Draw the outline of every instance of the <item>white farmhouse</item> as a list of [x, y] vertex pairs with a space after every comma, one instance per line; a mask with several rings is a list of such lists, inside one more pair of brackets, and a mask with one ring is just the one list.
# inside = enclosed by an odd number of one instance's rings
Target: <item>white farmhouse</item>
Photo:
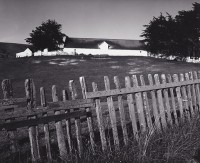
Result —
[[32, 52], [28, 47], [24, 52], [16, 53], [16, 58], [27, 57], [28, 57], [32, 56]]
[[147, 56], [147, 51], [144, 50], [144, 44], [142, 41], [138, 40], [133, 40], [113, 39], [106, 39], [88, 38], [71, 38], [71, 42], [67, 42], [65, 43], [63, 51], [68, 54], [70, 55], [81, 54], [90, 55], [88, 54], [96, 55], [100, 55], [119, 56]]

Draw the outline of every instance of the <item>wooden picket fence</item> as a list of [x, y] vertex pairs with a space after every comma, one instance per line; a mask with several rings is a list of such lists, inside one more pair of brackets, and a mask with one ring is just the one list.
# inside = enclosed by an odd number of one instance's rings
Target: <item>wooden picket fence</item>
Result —
[[[52, 96], [53, 102], [47, 102], [44, 88], [40, 87], [40, 94], [41, 104], [39, 107], [36, 102], [36, 91], [34, 83], [32, 79], [25, 79], [25, 92], [26, 96], [21, 98], [14, 98], [12, 84], [10, 80], [6, 79], [2, 81], [2, 87], [4, 99], [0, 99], [0, 131], [7, 131], [10, 142], [10, 150], [14, 153], [18, 151], [16, 137], [17, 129], [25, 127], [28, 131], [31, 149], [32, 161], [35, 162], [41, 159], [39, 141], [38, 125], [43, 125], [44, 137], [48, 162], [52, 160], [52, 152], [50, 140], [49, 123], [54, 121], [60, 157], [63, 159], [73, 151], [73, 148], [77, 149], [79, 156], [83, 155], [82, 123], [84, 119], [87, 123], [90, 146], [93, 152], [95, 152], [97, 141], [95, 138], [95, 132], [100, 135], [101, 150], [105, 151], [108, 147], [110, 139], [106, 137], [106, 129], [110, 127], [106, 124], [105, 115], [105, 109], [108, 110], [110, 126], [112, 132], [112, 140], [115, 148], [117, 151], [122, 144], [127, 145], [130, 135], [130, 131], [137, 141], [141, 133], [153, 130], [156, 128], [161, 131], [171, 125], [178, 125], [183, 122], [188, 121], [198, 113], [199, 115], [200, 97], [199, 87], [200, 83], [200, 71], [181, 74], [169, 75], [161, 74], [161, 76], [148, 74], [148, 78], [144, 78], [141, 74], [139, 78], [135, 75], [125, 77], [125, 87], [123, 88], [117, 76], [114, 77], [114, 81], [115, 89], [111, 89], [111, 85], [108, 76], [104, 77], [105, 90], [99, 92], [96, 82], [92, 83], [93, 92], [88, 92], [88, 84], [86, 87], [86, 82], [84, 77], [80, 77], [80, 83], [83, 99], [77, 99], [78, 95], [76, 87], [73, 80], [69, 80], [69, 92], [63, 89], [63, 100], [59, 101], [55, 84], [52, 87]], [[76, 147], [74, 147], [72, 140], [72, 119], [75, 129]], [[127, 124], [131, 123], [132, 130], [127, 129]], [[97, 129], [94, 129], [94, 121], [97, 122]], [[123, 134], [119, 134], [119, 127], [121, 128]], [[64, 133], [63, 127], [66, 127], [66, 133]], [[104, 106], [105, 100], [107, 103], [107, 107]], [[62, 125], [64, 120], [65, 126]], [[68, 95], [70, 92], [70, 98]]]

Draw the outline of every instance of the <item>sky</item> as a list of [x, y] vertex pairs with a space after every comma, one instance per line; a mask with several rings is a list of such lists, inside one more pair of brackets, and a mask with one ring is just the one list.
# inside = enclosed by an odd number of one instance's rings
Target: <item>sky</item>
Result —
[[181, 10], [192, 10], [192, 3], [199, 1], [197, 0], [0, 0], [0, 42], [22, 43], [26, 43], [25, 38], [29, 37], [29, 33], [43, 22], [49, 19], [54, 19], [60, 24], [62, 24], [62, 32], [70, 37], [89, 38], [98, 38], [121, 39], [143, 39], [140, 35], [144, 29], [143, 25], [148, 24], [153, 17], [159, 17], [160, 12], [165, 13], [167, 12], [173, 16], [175, 16]]

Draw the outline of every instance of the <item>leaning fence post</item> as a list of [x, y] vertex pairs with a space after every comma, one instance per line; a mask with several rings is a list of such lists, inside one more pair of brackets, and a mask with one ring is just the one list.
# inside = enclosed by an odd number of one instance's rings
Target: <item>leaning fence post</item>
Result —
[[[183, 111], [183, 107], [182, 98], [180, 86], [175, 88], [177, 97], [178, 103], [180, 114], [180, 121], [183, 122], [184, 120]], [[176, 74], [173, 75], [174, 82], [178, 83], [179, 81], [178, 75]]]
[[[51, 150], [50, 143], [49, 128], [48, 122], [47, 124], [44, 124], [44, 131], [45, 137], [45, 141], [47, 156], [49, 163], [52, 159]], [[46, 103], [45, 90], [42, 86], [40, 89], [41, 106], [46, 107]], [[42, 115], [45, 116], [47, 116], [47, 114]]]
[[[28, 128], [29, 132], [29, 136], [31, 148], [32, 160], [34, 162], [38, 161], [39, 159], [40, 161], [39, 143], [38, 142], [38, 131], [37, 126], [32, 126]], [[32, 79], [26, 79], [25, 82], [25, 89], [27, 100], [27, 108], [28, 110], [32, 110], [35, 106], [36, 108], [36, 95], [34, 83]], [[37, 118], [35, 116], [33, 116], [35, 117], [29, 117], [33, 119]]]
[[[135, 93], [135, 97], [137, 110], [140, 124], [140, 130], [142, 133], [146, 131], [147, 128], [146, 127], [145, 117], [143, 107], [143, 102], [141, 92], [137, 92], [139, 93]], [[136, 75], [132, 75], [133, 87], [137, 88], [139, 87], [137, 77]]]
[[[107, 147], [105, 132], [104, 122], [102, 112], [101, 102], [99, 98], [98, 98], [96, 99], [95, 100], [96, 108], [96, 112], [98, 124], [100, 135], [102, 147], [102, 150], [105, 151]], [[97, 92], [98, 90], [97, 84], [94, 82], [92, 83], [93, 91], [93, 92]]]
[[[199, 84], [195, 84], [195, 88], [197, 97], [198, 108], [198, 112], [200, 109], [200, 95]], [[198, 76], [196, 71], [194, 71], [194, 80], [198, 80]]]
[[[119, 139], [118, 135], [117, 126], [116, 115], [114, 106], [113, 101], [113, 100], [112, 96], [108, 96], [110, 97], [107, 97], [107, 102], [109, 113], [111, 124], [113, 135], [114, 142], [115, 148], [115, 149], [119, 149]], [[106, 92], [107, 91], [111, 90], [110, 89], [110, 82], [108, 76], [104, 76], [104, 80]]]
[[[166, 125], [165, 111], [163, 102], [162, 91], [160, 88], [159, 90], [157, 90], [158, 105], [160, 111], [161, 123], [163, 128], [166, 128], [167, 124]], [[155, 83], [156, 85], [160, 85], [159, 75], [157, 74], [155, 74], [154, 77]]]
[[[67, 137], [70, 154], [72, 151], [72, 142], [71, 127], [71, 120], [69, 119], [67, 120], [66, 120], [65, 124], [66, 122], [66, 127]], [[69, 98], [66, 90], [64, 90], [62, 91], [63, 97], [63, 101], [66, 102], [64, 101], [69, 100]], [[66, 115], [68, 113], [70, 113], [70, 109], [69, 109], [65, 110]]]
[[[173, 88], [169, 88], [170, 92], [171, 99], [172, 105], [173, 114], [174, 118], [174, 123], [178, 125], [178, 122], [176, 109], [176, 105], [174, 93], [174, 89]], [[167, 75], [168, 83], [172, 83], [172, 78], [170, 74]]]
[[[157, 103], [156, 94], [155, 90], [151, 90], [153, 91], [150, 91], [151, 95], [152, 104], [153, 110], [154, 122], [155, 126], [159, 129], [157, 130], [161, 130], [160, 117], [159, 113], [158, 112], [158, 107]], [[153, 80], [153, 78], [151, 74], [148, 74], [148, 77], [149, 85], [152, 86], [154, 85]]]
[[[81, 135], [81, 129], [80, 118], [75, 118], [75, 124], [76, 132], [77, 142], [79, 154], [79, 156], [81, 156], [83, 152], [83, 147]], [[75, 85], [73, 80], [70, 80], [69, 83], [69, 89], [71, 94], [72, 100], [75, 100], [77, 97], [77, 93]], [[73, 109], [76, 110], [78, 109]]]
[[[167, 112], [167, 124], [168, 122], [171, 126], [172, 125], [171, 110], [170, 106], [168, 93], [168, 89], [163, 89], [164, 97], [165, 101], [164, 99], [165, 109], [166, 114]], [[167, 82], [166, 83], [166, 78], [165, 74], [161, 74], [161, 78], [162, 84], [166, 84]]]
[[[4, 79], [2, 82], [2, 87], [4, 99], [9, 99], [13, 97], [13, 90], [11, 81], [8, 79]], [[17, 151], [17, 143], [15, 138], [16, 136], [16, 132], [14, 131], [9, 131], [8, 134], [8, 136], [10, 140], [10, 146], [12, 153], [18, 152]], [[10, 111], [12, 111], [15, 109], [11, 108]], [[7, 120], [7, 122], [9, 122], [12, 120]]]
[[[87, 118], [88, 130], [89, 128], [90, 141], [93, 153], [95, 152], [95, 151], [94, 147], [95, 149], [94, 135], [92, 123], [92, 115], [91, 108], [86, 108], [87, 114], [88, 112]], [[86, 85], [85, 78], [83, 77], [81, 77], [79, 78], [80, 82], [82, 91], [83, 99], [86, 99], [87, 86]]]
[[[130, 118], [132, 123], [133, 133], [136, 139], [137, 141], [138, 139], [138, 132], [137, 123], [136, 114], [136, 110], [134, 104], [133, 95], [131, 94], [127, 94], [127, 99], [129, 111]], [[127, 88], [131, 88], [131, 81], [129, 76], [126, 76], [125, 79], [125, 87]], [[127, 135], [127, 139], [128, 141], [128, 137]]]
[[[126, 125], [125, 116], [124, 105], [122, 95], [118, 95], [118, 105], [120, 116], [121, 124], [123, 135], [124, 144], [127, 145], [128, 143], [128, 134]], [[118, 76], [114, 76], [114, 81], [116, 88], [117, 89], [121, 89], [121, 87], [120, 82]], [[131, 118], [133, 128], [134, 128], [134, 124], [136, 127], [136, 123], [133, 124], [133, 122], [137, 121], [134, 118], [134, 120]], [[133, 106], [131, 109], [131, 111], [133, 111], [132, 113], [134, 113], [135, 116], [135, 111]], [[132, 116], [131, 112], [130, 115], [130, 117], [133, 117]], [[129, 111], [130, 112], [130, 109]]]
[[[59, 121], [55, 123], [56, 129], [57, 138], [58, 144], [59, 149], [61, 158], [64, 159], [67, 157], [67, 150], [66, 146], [65, 139], [62, 126], [62, 121]], [[53, 102], [58, 102], [58, 98], [57, 94], [56, 85], [53, 85], [52, 88], [52, 96]], [[60, 111], [55, 111], [55, 115], [59, 115], [60, 113]]]

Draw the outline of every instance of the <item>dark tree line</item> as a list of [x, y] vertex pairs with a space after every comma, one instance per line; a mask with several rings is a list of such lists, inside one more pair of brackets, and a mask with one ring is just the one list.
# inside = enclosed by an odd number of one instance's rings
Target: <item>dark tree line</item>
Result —
[[200, 57], [200, 3], [194, 3], [193, 6], [192, 10], [186, 11], [179, 11], [177, 15], [173, 18], [170, 14], [167, 13], [167, 16], [163, 16], [161, 12], [160, 17], [155, 17], [150, 21], [148, 25], [144, 25], [145, 29], [142, 34], [141, 36], [145, 38], [143, 41], [145, 42], [147, 51], [154, 55], [161, 55], [166, 56], [166, 57], [171, 55], [181, 57], [193, 56], [194, 57]]

